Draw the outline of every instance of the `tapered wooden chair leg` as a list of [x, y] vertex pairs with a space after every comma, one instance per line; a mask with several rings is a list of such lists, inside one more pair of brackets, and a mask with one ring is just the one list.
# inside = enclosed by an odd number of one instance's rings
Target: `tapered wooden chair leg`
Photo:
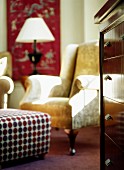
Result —
[[76, 137], [79, 131], [80, 130], [74, 130], [70, 129], [72, 130], [68, 129], [66, 129], [64, 130], [67, 135], [68, 135], [70, 144], [70, 155], [73, 155], [71, 156], [75, 155], [76, 152], [75, 147], [75, 143]]

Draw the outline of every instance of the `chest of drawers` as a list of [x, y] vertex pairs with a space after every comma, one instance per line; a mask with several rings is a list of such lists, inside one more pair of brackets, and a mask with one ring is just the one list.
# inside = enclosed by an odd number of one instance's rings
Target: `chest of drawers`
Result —
[[100, 170], [123, 170], [124, 168], [124, 0], [108, 0], [102, 8], [98, 12], [95, 16], [95, 24], [99, 24], [100, 30], [100, 87], [100, 112], [101, 116], [100, 124], [101, 128], [100, 141]]

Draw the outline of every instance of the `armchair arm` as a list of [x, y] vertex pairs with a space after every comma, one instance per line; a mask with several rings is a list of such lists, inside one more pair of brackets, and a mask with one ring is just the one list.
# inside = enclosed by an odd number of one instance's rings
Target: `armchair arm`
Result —
[[41, 98], [45, 98], [49, 96], [52, 89], [56, 86], [61, 84], [62, 83], [61, 78], [57, 76], [41, 75], [31, 75], [33, 76], [29, 76], [26, 80], [25, 84], [26, 90], [25, 94], [21, 102], [19, 103], [28, 102], [32, 102], [36, 100], [40, 100]]
[[73, 86], [71, 90], [70, 97], [71, 97], [80, 92], [80, 90], [86, 90], [84, 89], [95, 90], [99, 90], [100, 82], [99, 76], [93, 75], [79, 75], [81, 76], [77, 76], [74, 81]]
[[12, 79], [6, 76], [1, 76], [0, 79], [0, 108], [7, 108], [7, 103], [8, 99], [7, 94], [13, 93], [12, 92], [14, 88], [14, 84]]
[[[69, 103], [72, 107], [72, 115], [73, 117], [77, 115], [79, 113], [81, 113], [84, 118], [85, 116], [84, 120], [88, 119], [87, 120], [85, 123], [87, 124], [90, 119], [88, 118], [93, 117], [93, 121], [97, 122], [96, 121], [98, 117], [99, 109], [99, 89], [100, 81], [99, 76], [91, 75], [81, 75], [77, 77], [76, 78], [73, 87], [72, 92], [70, 93], [72, 93], [69, 99]], [[88, 113], [90, 116], [88, 117]], [[90, 114], [92, 114], [91, 116]], [[93, 111], [90, 111], [91, 110]]]
[[1, 76], [0, 79], [0, 94], [3, 93], [4, 94], [8, 94], [12, 93], [13, 89], [14, 89], [14, 85], [13, 80], [9, 77], [5, 76]]
[[77, 77], [75, 81], [75, 82], [77, 86], [80, 90], [85, 89], [90, 89], [99, 90], [100, 84], [100, 77], [99, 76], [91, 75], [81, 75]]

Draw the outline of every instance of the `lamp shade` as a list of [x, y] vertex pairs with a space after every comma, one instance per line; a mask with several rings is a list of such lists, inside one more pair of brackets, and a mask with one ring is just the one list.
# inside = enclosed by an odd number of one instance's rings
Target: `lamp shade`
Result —
[[35, 39], [38, 42], [47, 42], [56, 40], [54, 38], [54, 37], [48, 27], [43, 19], [44, 18], [28, 18], [25, 22], [20, 31], [16, 39], [16, 42], [30, 43], [34, 42]]

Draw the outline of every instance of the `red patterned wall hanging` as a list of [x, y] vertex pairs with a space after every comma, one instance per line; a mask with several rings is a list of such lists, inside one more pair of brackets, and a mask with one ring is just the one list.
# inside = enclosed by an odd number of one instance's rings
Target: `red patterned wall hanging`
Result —
[[55, 41], [51, 42], [43, 43], [38, 43], [37, 46], [37, 51], [40, 51], [43, 55], [40, 61], [37, 65], [37, 69], [40, 74], [54, 75], [58, 75], [60, 70], [60, 0], [7, 0], [7, 31], [8, 49], [11, 53], [12, 55], [13, 71], [13, 79], [16, 80], [20, 79], [22, 75], [28, 75], [32, 73], [33, 69], [33, 65], [30, 61], [28, 57], [28, 53], [31, 53], [33, 50], [33, 44], [27, 43], [16, 43], [15, 40], [20, 30], [23, 25], [25, 20], [30, 17], [43, 17], [43, 18], [51, 31], [55, 38]]

